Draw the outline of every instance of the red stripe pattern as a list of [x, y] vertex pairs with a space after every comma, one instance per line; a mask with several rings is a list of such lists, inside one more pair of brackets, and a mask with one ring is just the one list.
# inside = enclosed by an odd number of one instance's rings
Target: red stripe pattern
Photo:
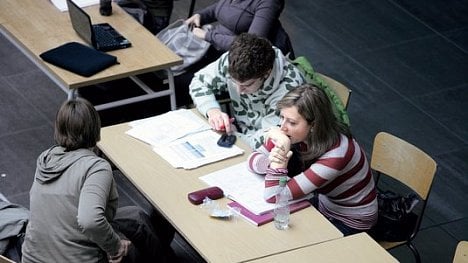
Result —
[[[315, 191], [319, 194], [319, 209], [325, 216], [335, 218], [356, 229], [368, 229], [375, 224], [377, 217], [377, 203], [375, 185], [367, 159], [363, 151], [354, 139], [341, 135], [339, 142], [322, 156], [306, 170], [290, 179], [288, 182], [287, 187], [293, 199], [301, 198]], [[257, 151], [251, 154], [248, 161], [249, 169], [254, 172], [260, 174], [265, 174], [265, 187], [264, 196], [267, 201], [274, 202], [274, 198], [278, 185], [279, 178], [286, 175], [265, 167], [265, 162], [269, 164], [268, 157], [269, 151], [264, 147], [260, 147]]]

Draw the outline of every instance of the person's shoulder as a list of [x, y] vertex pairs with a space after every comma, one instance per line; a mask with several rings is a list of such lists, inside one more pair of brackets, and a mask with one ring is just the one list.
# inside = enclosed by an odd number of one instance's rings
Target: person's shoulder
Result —
[[88, 149], [82, 149], [80, 152], [81, 156], [82, 154], [81, 161], [86, 163], [91, 167], [95, 167], [98, 169], [102, 169], [102, 168], [112, 171], [110, 163], [105, 159], [97, 155], [92, 151]]

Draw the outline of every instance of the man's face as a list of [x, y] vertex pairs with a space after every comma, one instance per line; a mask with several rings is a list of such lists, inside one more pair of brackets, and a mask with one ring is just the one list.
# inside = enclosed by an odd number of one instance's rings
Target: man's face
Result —
[[263, 84], [265, 80], [265, 78], [263, 78], [251, 79], [244, 82], [240, 82], [232, 78], [230, 78], [231, 83], [236, 87], [238, 93], [241, 94], [250, 94], [255, 92], [258, 91]]

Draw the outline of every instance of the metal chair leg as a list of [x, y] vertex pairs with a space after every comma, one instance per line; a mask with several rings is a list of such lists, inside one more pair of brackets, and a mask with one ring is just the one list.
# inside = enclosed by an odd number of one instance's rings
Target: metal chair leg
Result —
[[415, 259], [417, 263], [421, 263], [421, 261], [419, 253], [415, 246], [412, 242], [408, 242], [407, 245], [410, 248], [414, 255]]

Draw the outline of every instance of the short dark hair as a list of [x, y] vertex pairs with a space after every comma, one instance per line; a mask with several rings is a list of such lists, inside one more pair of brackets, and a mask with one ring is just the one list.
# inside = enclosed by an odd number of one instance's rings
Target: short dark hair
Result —
[[81, 148], [90, 148], [95, 146], [100, 139], [100, 135], [101, 123], [99, 115], [93, 105], [85, 99], [78, 98], [76, 99], [68, 100], [62, 104], [56, 116], [54, 138], [57, 144], [65, 148], [66, 151], [72, 151]]
[[228, 71], [231, 77], [241, 82], [262, 77], [270, 70], [272, 70], [275, 59], [275, 52], [269, 40], [249, 33], [242, 33], [236, 37], [230, 48], [228, 53], [229, 65]]

